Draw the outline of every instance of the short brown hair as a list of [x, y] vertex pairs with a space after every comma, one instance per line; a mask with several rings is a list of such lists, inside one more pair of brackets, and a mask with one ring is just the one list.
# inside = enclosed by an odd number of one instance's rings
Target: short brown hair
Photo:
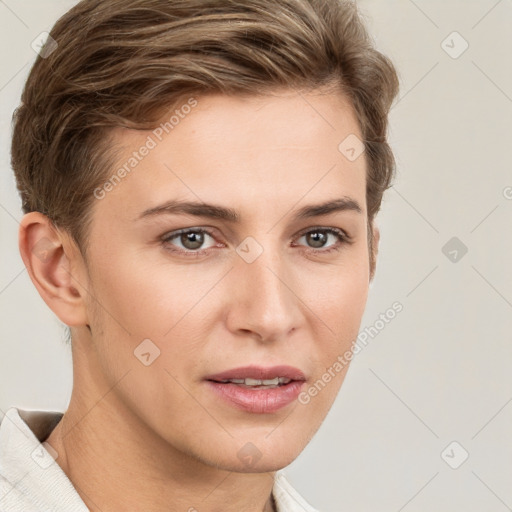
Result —
[[391, 186], [396, 162], [386, 139], [388, 112], [398, 91], [398, 77], [392, 62], [375, 48], [354, 2], [334, 0], [83, 0], [58, 20], [50, 33], [58, 46], [53, 52], [37, 57], [23, 91], [21, 104], [13, 116], [12, 163], [24, 212], [39, 211], [47, 215], [54, 225], [67, 230], [85, 256], [93, 193], [109, 174], [114, 155], [109, 143], [109, 128], [151, 129], [166, 111], [189, 95], [213, 93], [258, 95], [279, 88], [299, 88], [308, 90], [332, 85], [351, 100], [361, 127], [367, 164], [366, 189], [371, 273], [374, 267], [370, 226], [380, 207], [384, 191]]

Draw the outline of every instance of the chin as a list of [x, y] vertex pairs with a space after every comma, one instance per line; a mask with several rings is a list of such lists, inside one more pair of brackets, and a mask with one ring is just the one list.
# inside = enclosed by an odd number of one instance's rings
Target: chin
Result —
[[284, 458], [281, 454], [276, 454], [273, 456], [263, 457], [259, 460], [255, 460], [250, 463], [245, 460], [240, 460], [236, 458], [229, 460], [223, 460], [218, 462], [214, 467], [227, 471], [239, 473], [266, 473], [278, 471], [291, 464], [296, 458], [298, 454], [294, 454]]
[[208, 465], [213, 465], [223, 470], [242, 473], [256, 473], [273, 472], [281, 469], [291, 464], [299, 455], [306, 446], [304, 439], [298, 436], [292, 444], [289, 437], [287, 442], [280, 436], [276, 435], [274, 440], [272, 438], [275, 433], [265, 438], [269, 431], [260, 437], [244, 438], [244, 436], [238, 436], [233, 441], [232, 446], [219, 446], [220, 451], [212, 455]]

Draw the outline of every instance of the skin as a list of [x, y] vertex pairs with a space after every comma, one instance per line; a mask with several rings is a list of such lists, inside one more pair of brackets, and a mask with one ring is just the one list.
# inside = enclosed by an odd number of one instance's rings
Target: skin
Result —
[[[306, 406], [295, 401], [272, 414], [256, 414], [238, 410], [213, 394], [203, 380], [208, 375], [247, 364], [296, 366], [305, 373], [307, 390], [356, 340], [367, 299], [370, 274], [367, 235], [365, 157], [349, 162], [337, 147], [351, 132], [362, 138], [354, 110], [340, 94], [312, 92], [300, 95], [289, 90], [258, 97], [199, 96], [197, 106], [103, 199], [95, 200], [86, 262], [65, 231], [52, 227], [45, 215], [35, 212], [24, 215], [20, 230], [20, 252], [38, 292], [62, 322], [72, 327], [74, 383], [68, 411], [47, 440], [58, 453], [57, 463], [62, 467], [91, 511], [143, 510], [148, 511], [252, 512], [273, 511], [271, 496], [274, 472], [295, 460], [321, 425], [333, 403], [349, 366], [339, 373]], [[240, 223], [188, 215], [162, 214], [139, 219], [142, 212], [172, 199], [201, 201], [237, 209]], [[298, 208], [347, 196], [359, 202], [362, 213], [348, 210], [303, 220], [294, 217]], [[112, 136], [121, 149], [119, 166], [144, 144], [151, 132], [117, 129]], [[161, 238], [181, 228], [209, 228], [214, 236], [204, 235], [205, 255], [189, 256], [199, 244], [181, 237], [165, 242]], [[249, 264], [234, 250], [250, 235], [264, 250], [256, 260]], [[147, 367], [133, 354], [142, 341], [149, 338], [160, 350], [160, 355]], [[352, 237], [352, 243], [341, 243], [335, 235], [327, 234], [323, 245], [303, 232], [328, 227], [342, 229]], [[253, 443], [261, 457], [252, 465], [236, 454], [248, 443]], [[45, 258], [38, 257], [35, 246], [43, 237], [53, 242]], [[379, 230], [373, 226], [375, 254], [378, 246]], [[334, 245], [341, 250], [321, 253]]]

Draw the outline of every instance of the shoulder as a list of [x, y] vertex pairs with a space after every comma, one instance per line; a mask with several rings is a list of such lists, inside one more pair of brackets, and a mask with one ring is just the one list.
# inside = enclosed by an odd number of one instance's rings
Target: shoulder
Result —
[[65, 474], [55, 460], [58, 457], [44, 441], [61, 418], [63, 413], [52, 411], [27, 411], [12, 407], [7, 410], [0, 424], [0, 512], [38, 512], [49, 510], [56, 512], [63, 512], [71, 510], [78, 512], [89, 512], [87, 508]]

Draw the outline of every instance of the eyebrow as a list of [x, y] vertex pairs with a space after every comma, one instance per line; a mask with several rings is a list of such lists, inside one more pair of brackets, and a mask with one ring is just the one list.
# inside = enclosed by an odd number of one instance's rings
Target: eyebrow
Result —
[[[142, 219], [163, 214], [184, 214], [221, 220], [239, 224], [241, 218], [240, 214], [234, 209], [222, 206], [201, 202], [172, 200], [158, 206], [145, 210], [138, 218]], [[355, 199], [346, 196], [341, 198], [327, 201], [327, 202], [315, 205], [310, 205], [300, 208], [295, 214], [296, 219], [305, 219], [329, 214], [342, 211], [352, 211], [361, 214], [363, 209]]]

